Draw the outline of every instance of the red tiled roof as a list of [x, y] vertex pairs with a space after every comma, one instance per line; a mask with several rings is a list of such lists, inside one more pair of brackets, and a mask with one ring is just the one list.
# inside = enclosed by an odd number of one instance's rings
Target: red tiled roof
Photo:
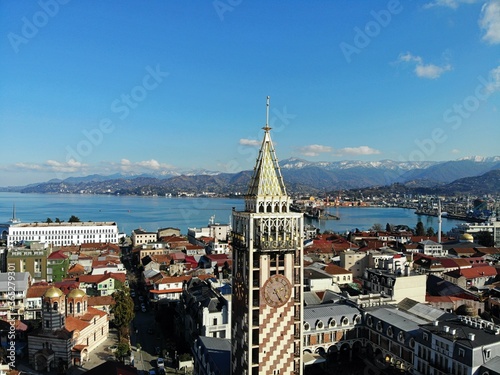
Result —
[[104, 275], [82, 275], [78, 277], [78, 279], [80, 282], [91, 283], [96, 283], [100, 282], [100, 281], [103, 276]]
[[42, 297], [48, 289], [52, 287], [53, 286], [48, 284], [46, 285], [34, 285], [28, 288], [27, 293], [27, 298], [33, 298]]
[[49, 260], [65, 259], [69, 258], [68, 257], [60, 251], [54, 251], [46, 258]]
[[190, 244], [186, 244], [185, 247], [188, 250], [203, 250], [206, 249], [202, 246], [194, 245]]
[[66, 319], [65, 326], [66, 330], [70, 332], [77, 330], [81, 331], [89, 326], [89, 323], [86, 322], [74, 317], [70, 316], [69, 315]]
[[77, 263], [70, 267], [70, 268], [68, 271], [68, 275], [75, 274], [83, 274], [85, 271], [84, 267], [81, 264]]
[[181, 282], [185, 281], [189, 281], [191, 278], [191, 276], [167, 276], [155, 282], [157, 284], [169, 284]]
[[462, 298], [451, 296], [432, 296], [428, 295], [425, 297], [425, 301], [431, 303], [449, 302], [458, 301], [462, 300]]
[[116, 303], [113, 297], [109, 295], [105, 296], [96, 296], [88, 297], [88, 306], [92, 307], [95, 306], [113, 305]]
[[452, 250], [457, 254], [464, 255], [471, 254], [469, 255], [474, 255], [476, 252], [474, 248], [472, 247], [466, 248], [462, 247], [459, 247], [455, 248], [451, 248], [450, 251]]
[[348, 274], [352, 274], [352, 272], [345, 269], [341, 267], [331, 263], [324, 268], [324, 271], [331, 275]]
[[491, 266], [483, 266], [481, 267], [475, 267], [471, 268], [463, 269], [460, 270], [460, 274], [468, 279], [471, 279], [481, 277], [496, 276], [497, 272], [495, 268]]

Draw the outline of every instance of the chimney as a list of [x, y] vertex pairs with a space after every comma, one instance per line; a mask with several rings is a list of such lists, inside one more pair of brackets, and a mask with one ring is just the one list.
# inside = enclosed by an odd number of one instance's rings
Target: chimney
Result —
[[475, 334], [473, 333], [468, 333], [468, 338], [470, 341], [474, 341], [475, 337]]
[[434, 327], [435, 326], [438, 326], [439, 324], [439, 320], [438, 322], [437, 320], [433, 322]]
[[449, 326], [444, 326], [443, 329], [444, 332], [447, 333], [449, 332], [450, 328]]

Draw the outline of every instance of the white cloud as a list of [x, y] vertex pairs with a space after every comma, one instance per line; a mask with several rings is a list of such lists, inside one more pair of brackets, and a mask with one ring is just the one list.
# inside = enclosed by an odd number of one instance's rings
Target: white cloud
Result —
[[409, 52], [404, 54], [400, 54], [396, 63], [412, 63], [416, 65], [414, 71], [418, 78], [436, 79], [440, 77], [444, 72], [452, 70], [452, 66], [450, 64], [446, 64], [442, 66], [440, 66], [433, 64], [425, 64], [420, 56], [413, 55]]
[[53, 160], [48, 160], [44, 163], [40, 164], [34, 163], [16, 163], [14, 168], [33, 171], [53, 172], [64, 173], [71, 173], [81, 171], [85, 171], [89, 165], [73, 160], [75, 159], [71, 159], [66, 162], [60, 162]]
[[500, 65], [489, 72], [488, 83], [485, 88], [486, 92], [490, 93], [490, 94], [497, 91], [500, 91]]
[[452, 149], [451, 152], [453, 154], [459, 154], [460, 152], [460, 150], [458, 149]]
[[260, 146], [261, 142], [257, 140], [251, 139], [243, 139], [245, 138], [239, 140], [239, 142], [240, 145], [252, 146], [256, 147]]
[[485, 33], [482, 39], [486, 42], [492, 44], [496, 44], [500, 43], [500, 1], [496, 0], [491, 0], [483, 5], [480, 19], [479, 24]]
[[317, 156], [322, 153], [329, 153], [333, 151], [332, 147], [314, 144], [312, 145], [304, 146], [299, 148], [299, 153], [305, 156], [310, 156], [312, 157]]
[[127, 159], [121, 159], [119, 163], [110, 163], [112, 168], [114, 167], [127, 172], [140, 172], [146, 170], [158, 171], [159, 170], [170, 170], [174, 169], [174, 166], [165, 163], [161, 163], [154, 159], [148, 160], [143, 161], [133, 162]]
[[423, 78], [435, 79], [440, 77], [444, 72], [451, 70], [451, 65], [448, 64], [441, 67], [437, 66], [433, 64], [418, 64], [415, 68], [415, 72], [418, 77]]
[[436, 0], [429, 3], [424, 4], [422, 8], [427, 9], [435, 7], [446, 7], [454, 9], [457, 9], [460, 4], [472, 4], [477, 2], [480, 0]]
[[371, 155], [378, 154], [382, 153], [379, 150], [372, 148], [368, 146], [360, 146], [358, 147], [349, 147], [335, 150], [335, 155], [338, 156], [350, 155], [350, 156]]

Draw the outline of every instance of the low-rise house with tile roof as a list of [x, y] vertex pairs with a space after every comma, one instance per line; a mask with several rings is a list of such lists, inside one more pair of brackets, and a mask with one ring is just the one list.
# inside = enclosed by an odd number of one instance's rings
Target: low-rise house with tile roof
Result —
[[27, 289], [26, 307], [24, 315], [24, 319], [29, 320], [37, 320], [41, 319], [42, 315], [42, 309], [43, 305], [42, 300], [45, 293], [52, 285], [45, 282], [41, 282], [32, 285]]
[[69, 267], [69, 257], [61, 251], [54, 251], [48, 256], [47, 261], [47, 282], [54, 282], [61, 281], [68, 276], [67, 275]]
[[436, 296], [426, 295], [426, 302], [432, 306], [448, 312], [453, 313], [460, 315], [476, 316], [480, 316], [485, 310], [485, 302], [470, 298], [465, 298], [462, 296]]
[[78, 278], [78, 280], [80, 283], [80, 289], [84, 290], [88, 296], [102, 296], [111, 295], [117, 290], [121, 290], [127, 284], [126, 275], [122, 273], [109, 273], [102, 275], [83, 275]]
[[497, 274], [496, 268], [492, 266], [486, 265], [487, 266], [482, 266], [460, 269], [448, 272], [443, 274], [443, 279], [452, 283], [460, 287], [465, 289], [476, 288], [480, 288], [489, 283], [493, 282]]
[[115, 300], [111, 295], [107, 295], [105, 296], [99, 296], [89, 297], [88, 300], [88, 306], [95, 308], [98, 310], [106, 312], [108, 315], [111, 314], [111, 310], [112, 306], [116, 304]]
[[82, 275], [86, 274], [84, 266], [78, 263], [71, 265], [67, 273], [67, 277], [72, 278], [76, 278]]
[[190, 280], [192, 276], [180, 276], [176, 277], [168, 276], [164, 276], [152, 282], [152, 287], [149, 291], [151, 301], [156, 302], [163, 300], [170, 302], [180, 301], [182, 294], [184, 284]]
[[474, 247], [451, 247], [448, 251], [450, 255], [461, 257], [461, 258], [472, 257], [476, 255], [476, 251]]

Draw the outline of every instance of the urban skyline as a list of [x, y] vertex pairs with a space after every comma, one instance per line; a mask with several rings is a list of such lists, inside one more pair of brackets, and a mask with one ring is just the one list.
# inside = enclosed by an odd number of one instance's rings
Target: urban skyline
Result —
[[41, 0], [33, 3], [7, 2], [0, 3], [1, 53], [0, 119], [5, 139], [0, 167], [3, 187], [96, 173], [176, 171], [202, 169], [232, 173], [253, 168], [265, 120], [265, 97], [271, 95], [270, 121], [280, 158], [297, 157], [313, 161], [364, 160], [452, 160], [473, 155], [498, 156], [495, 140], [500, 136], [497, 123], [500, 83], [500, 5], [499, 1], [441, 0], [423, 2], [401, 1], [299, 3], [214, 1], [203, 4], [125, 1], [119, 7], [112, 3], [91, 2], [91, 6], [60, 0]]

